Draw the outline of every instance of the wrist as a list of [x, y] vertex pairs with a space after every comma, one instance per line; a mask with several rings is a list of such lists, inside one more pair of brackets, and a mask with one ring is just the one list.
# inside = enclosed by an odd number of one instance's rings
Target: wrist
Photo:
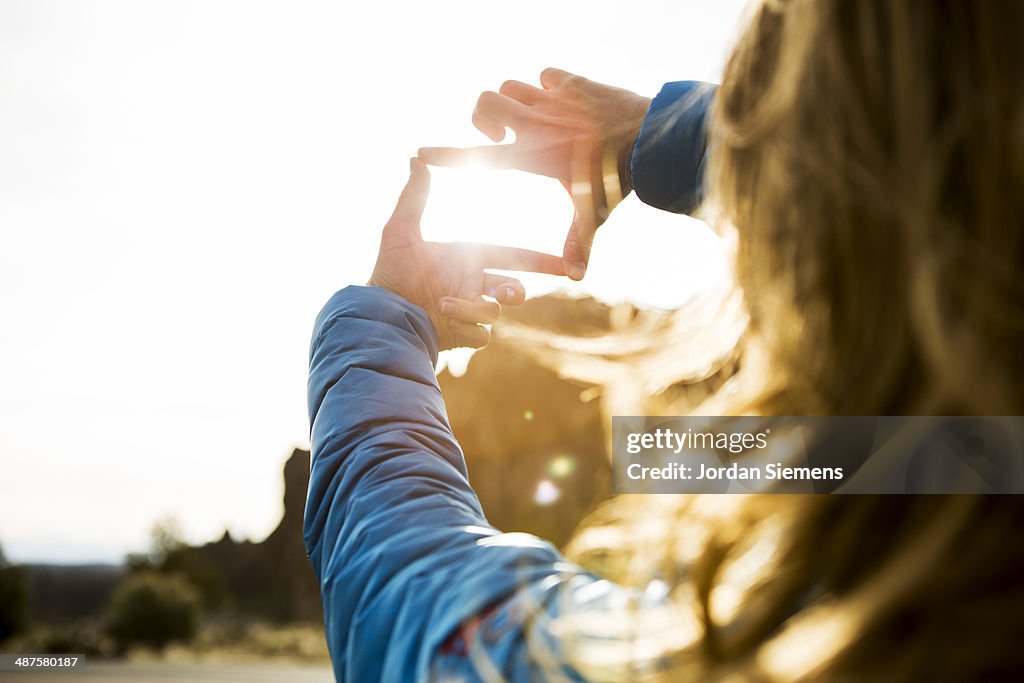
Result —
[[631, 162], [639, 131], [638, 126], [636, 130], [608, 142], [600, 152], [592, 169], [592, 185], [594, 189], [595, 208], [600, 219], [605, 220], [613, 209], [633, 191], [630, 168]]
[[445, 342], [445, 332], [447, 328], [445, 318], [432, 306], [426, 306], [411, 299], [396, 288], [389, 285], [385, 278], [382, 278], [375, 272], [367, 282], [366, 286], [382, 289], [400, 298], [407, 303], [420, 309], [429, 321], [435, 336], [438, 351], [446, 349]]
[[634, 96], [630, 101], [617, 132], [607, 139], [600, 154], [600, 162], [595, 165], [601, 180], [600, 186], [603, 193], [601, 208], [605, 216], [620, 202], [633, 191], [631, 168], [632, 157], [636, 147], [642, 125], [651, 103], [650, 97]]
[[637, 131], [632, 135], [627, 144], [620, 149], [617, 160], [618, 180], [622, 197], [624, 198], [630, 194], [633, 188], [631, 170], [631, 164], [633, 153], [636, 147], [639, 131], [637, 127]]
[[383, 276], [375, 270], [367, 282], [366, 286], [384, 289], [410, 302], [410, 300], [400, 289], [392, 284], [388, 278]]
[[617, 160], [620, 185], [623, 198], [633, 191], [632, 172], [631, 167], [632, 159], [639, 137], [642, 126], [652, 103], [652, 98], [638, 96], [635, 103], [635, 112], [632, 118], [632, 124], [626, 136], [625, 144], [620, 147]]
[[366, 286], [383, 289], [399, 297], [408, 303], [421, 309], [430, 322], [438, 342], [439, 351], [447, 348], [445, 343], [447, 326], [445, 318], [440, 313], [435, 306], [429, 305], [415, 301], [403, 293], [397, 288], [390, 285], [386, 278], [375, 272], [368, 280]]

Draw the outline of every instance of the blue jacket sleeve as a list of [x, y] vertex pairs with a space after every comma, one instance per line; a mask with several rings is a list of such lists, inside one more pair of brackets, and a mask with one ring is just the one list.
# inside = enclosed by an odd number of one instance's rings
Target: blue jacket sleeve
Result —
[[[308, 393], [312, 451], [311, 474], [304, 523], [305, 544], [321, 587], [328, 645], [338, 681], [419, 681], [430, 676], [431, 661], [446, 637], [524, 587], [590, 576], [564, 562], [552, 545], [525, 534], [501, 534], [489, 525], [469, 484], [463, 455], [451, 431], [434, 372], [438, 341], [425, 311], [392, 293], [377, 287], [349, 287], [334, 295], [317, 318], [311, 348]], [[531, 677], [522, 661], [526, 647], [520, 642], [497, 666], [517, 680]]]
[[698, 208], [703, 198], [703, 177], [707, 152], [707, 130], [708, 112], [716, 90], [715, 85], [694, 81], [667, 83], [652, 102], [640, 130], [630, 163], [630, 172], [633, 189], [642, 201], [657, 208], [676, 213], [691, 213]]

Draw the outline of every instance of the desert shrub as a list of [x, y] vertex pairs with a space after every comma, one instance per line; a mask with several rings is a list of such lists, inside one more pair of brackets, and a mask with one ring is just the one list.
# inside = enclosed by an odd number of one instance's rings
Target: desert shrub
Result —
[[158, 568], [161, 573], [181, 575], [199, 592], [203, 608], [208, 612], [217, 610], [226, 603], [228, 595], [228, 588], [223, 574], [217, 566], [205, 560], [200, 552], [195, 548], [185, 546], [167, 552], [162, 563]]
[[25, 628], [27, 620], [27, 596], [26, 583], [23, 571], [18, 567], [1, 567], [0, 572], [0, 643], [20, 632]]
[[118, 587], [112, 596], [108, 609], [108, 631], [122, 650], [137, 645], [158, 649], [162, 649], [172, 641], [190, 642], [198, 631], [200, 614], [200, 598], [193, 586], [180, 576], [147, 572], [139, 572], [128, 576]]
[[24, 572], [20, 567], [10, 566], [0, 548], [0, 643], [23, 631], [27, 623], [27, 585]]
[[52, 655], [72, 653], [81, 654], [89, 658], [106, 658], [117, 654], [117, 646], [112, 637], [103, 632], [102, 625], [96, 621], [83, 620], [73, 624], [48, 625], [34, 628], [28, 635], [17, 643], [17, 651]]

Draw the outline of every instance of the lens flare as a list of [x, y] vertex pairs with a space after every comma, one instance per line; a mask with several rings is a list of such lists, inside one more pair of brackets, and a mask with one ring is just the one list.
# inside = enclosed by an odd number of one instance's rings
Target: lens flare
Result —
[[550, 461], [547, 469], [550, 476], [556, 479], [562, 479], [572, 474], [575, 469], [576, 465], [575, 459], [569, 455], [559, 454]]
[[534, 494], [534, 501], [537, 505], [544, 506], [551, 505], [559, 499], [561, 495], [560, 489], [553, 483], [549, 480], [545, 479], [539, 482]]

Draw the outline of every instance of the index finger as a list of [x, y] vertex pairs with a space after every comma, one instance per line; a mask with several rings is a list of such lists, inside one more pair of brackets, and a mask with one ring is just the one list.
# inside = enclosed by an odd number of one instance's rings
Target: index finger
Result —
[[558, 68], [552, 67], [548, 67], [543, 70], [540, 75], [540, 82], [545, 89], [550, 90], [560, 87], [570, 81], [581, 78], [576, 75]]
[[411, 158], [410, 163], [410, 175], [406, 185], [399, 198], [392, 215], [385, 227], [389, 232], [400, 232], [419, 235], [420, 221], [426, 205], [430, 187], [430, 173], [425, 163], [417, 158]]
[[497, 169], [506, 169], [515, 168], [515, 144], [489, 145], [463, 148], [455, 147], [424, 147], [419, 149], [418, 157], [428, 164], [436, 166], [449, 167], [467, 165], [481, 165]]

